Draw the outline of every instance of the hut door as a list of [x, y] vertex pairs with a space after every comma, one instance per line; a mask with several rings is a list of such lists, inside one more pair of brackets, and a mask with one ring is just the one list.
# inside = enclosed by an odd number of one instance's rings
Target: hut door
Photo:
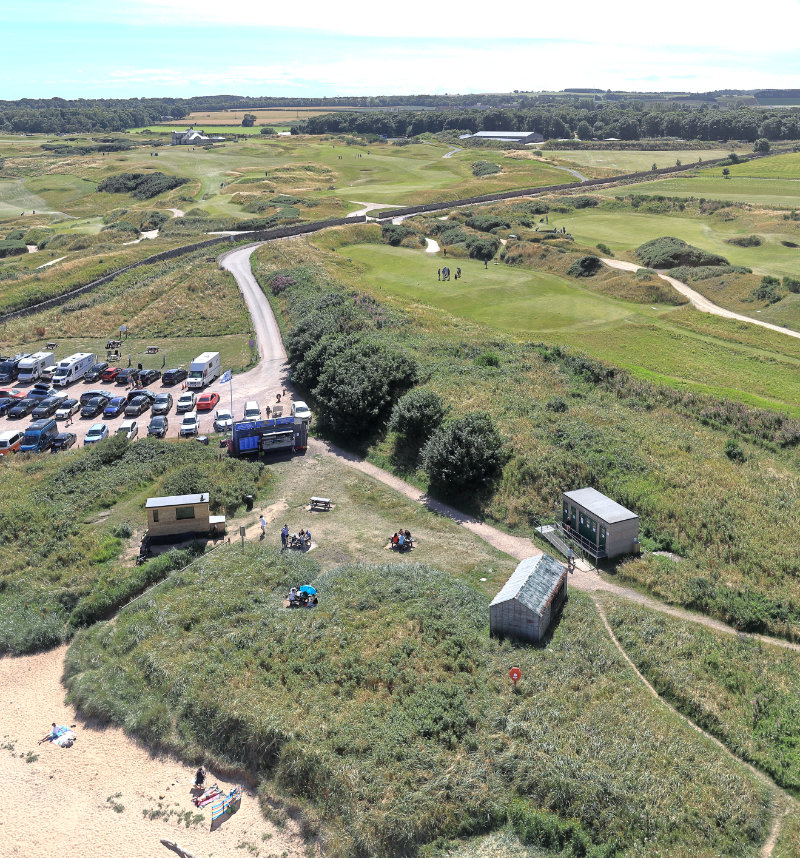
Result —
[[588, 519], [589, 527], [590, 525], [591, 533], [590, 538], [592, 543], [596, 545], [598, 536], [597, 531], [597, 524], [594, 519]]
[[567, 525], [570, 523], [568, 505], [565, 500], [563, 503], [563, 511], [562, 524]]
[[606, 529], [604, 525], [600, 525], [599, 546], [600, 550], [605, 550], [606, 546], [606, 541], [607, 533]]
[[571, 506], [571, 526], [573, 530], [577, 530], [577, 511], [575, 506]]

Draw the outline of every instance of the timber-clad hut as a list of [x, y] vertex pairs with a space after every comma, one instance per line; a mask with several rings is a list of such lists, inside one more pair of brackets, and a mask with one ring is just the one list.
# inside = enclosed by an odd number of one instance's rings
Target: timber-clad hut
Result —
[[566, 599], [567, 589], [567, 568], [550, 555], [541, 554], [521, 561], [514, 572], [490, 605], [490, 632], [492, 636], [513, 638], [531, 642], [538, 642], [544, 637], [553, 620], [559, 613]]

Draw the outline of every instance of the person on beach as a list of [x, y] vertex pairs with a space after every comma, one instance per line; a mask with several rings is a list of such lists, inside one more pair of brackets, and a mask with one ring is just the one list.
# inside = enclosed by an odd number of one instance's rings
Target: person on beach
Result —
[[194, 786], [201, 789], [204, 787], [207, 772], [202, 764], [198, 769], [195, 776], [195, 781]]
[[40, 744], [46, 741], [51, 741], [55, 740], [58, 736], [58, 732], [57, 725], [53, 721], [51, 731], [39, 740], [39, 744]]

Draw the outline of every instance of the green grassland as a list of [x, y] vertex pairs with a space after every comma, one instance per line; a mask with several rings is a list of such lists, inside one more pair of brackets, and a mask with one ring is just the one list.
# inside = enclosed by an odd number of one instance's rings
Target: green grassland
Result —
[[[579, 356], [590, 337], [585, 330], [572, 353], [534, 344], [529, 336], [487, 326], [455, 309], [447, 313], [436, 301], [450, 285], [437, 283], [434, 263], [421, 251], [351, 244], [360, 229], [374, 238], [374, 228], [352, 227], [344, 230], [340, 247], [331, 236], [261, 248], [254, 256], [258, 278], [265, 284], [273, 270], [288, 271], [305, 299], [316, 290], [332, 290], [358, 302], [364, 294], [377, 301], [382, 328], [373, 332], [417, 359], [425, 384], [439, 393], [455, 415], [488, 410], [508, 443], [509, 461], [481, 511], [504, 527], [530, 532], [531, 513], [550, 514], [561, 490], [593, 485], [640, 514], [645, 545], [670, 549], [691, 559], [665, 576], [645, 558], [622, 565], [615, 573], [671, 602], [694, 605], [693, 579], [709, 577], [714, 591], [702, 608], [742, 627], [768, 629], [783, 635], [800, 636], [800, 590], [796, 585], [798, 549], [788, 545], [775, 557], [773, 534], [776, 529], [792, 541], [797, 516], [797, 459], [795, 451], [761, 443], [762, 431], [738, 422], [742, 415], [756, 416], [736, 402], [713, 400], [704, 405], [695, 393], [674, 393], [681, 380], [670, 376], [668, 388], [654, 388]], [[764, 347], [769, 340], [719, 319], [705, 332], [701, 315], [686, 308], [663, 312], [686, 317], [686, 323], [667, 330], [662, 341], [642, 326], [639, 358], [648, 359], [651, 376], [662, 377], [665, 362], [687, 367], [687, 355], [697, 350], [695, 369], [710, 364], [741, 401], [747, 397], [742, 372], [756, 385], [763, 376], [783, 375], [783, 384], [795, 384], [800, 353], [782, 354]], [[368, 453], [374, 461], [428, 487], [416, 461], [404, 460], [391, 433], [374, 439]], [[458, 289], [486, 274], [481, 263], [458, 259], [465, 273]], [[291, 290], [273, 300], [285, 326], [292, 327]], [[595, 346], [607, 356], [615, 329], [598, 324]], [[724, 453], [732, 434], [742, 446], [743, 461], [734, 461]], [[771, 392], [789, 410], [796, 409], [777, 385]], [[483, 353], [495, 354], [497, 367], [479, 364]], [[766, 412], [756, 419], [770, 425], [778, 416]], [[702, 375], [691, 382], [694, 390], [705, 380]], [[324, 242], [327, 249], [314, 249], [316, 242]], [[518, 278], [527, 273], [509, 269]], [[619, 328], [620, 342], [628, 331]], [[562, 343], [561, 333], [550, 342]], [[424, 301], [415, 293], [424, 288]]]
[[[118, 723], [152, 743], [245, 768], [260, 780], [265, 801], [276, 795], [299, 801], [311, 826], [320, 819], [325, 852], [332, 855], [405, 855], [439, 836], [475, 833], [504, 827], [508, 815], [520, 826], [543, 817], [579, 855], [728, 855], [755, 856], [768, 828], [768, 792], [750, 774], [652, 700], [612, 646], [589, 599], [574, 593], [546, 648], [515, 646], [490, 640], [486, 632], [488, 597], [441, 571], [415, 564], [385, 566], [345, 565], [321, 573], [314, 563], [253, 544], [228, 546], [172, 578], [145, 601], [80, 635], [68, 652], [66, 670], [70, 699], [89, 715]], [[288, 611], [280, 606], [288, 586], [310, 581], [321, 595], [315, 611]], [[506, 675], [511, 662], [520, 665], [524, 679], [514, 693]]]
[[766, 645], [754, 640], [727, 635], [642, 608], [629, 602], [609, 601], [606, 613], [618, 639], [634, 662], [659, 693], [695, 722], [716, 736], [739, 757], [755, 765], [796, 796], [800, 794], [800, 653]]
[[[766, 178], [751, 178], [744, 176], [728, 179], [723, 177], [722, 168], [718, 167], [681, 177], [639, 183], [635, 185], [635, 192], [645, 194], [660, 194], [687, 198], [691, 197], [747, 203], [768, 208], [793, 209], [800, 207], [800, 180], [792, 178], [778, 180]], [[603, 196], [611, 197], [615, 196], [615, 188], [598, 191]]]
[[731, 175], [735, 177], [762, 178], [774, 179], [782, 181], [800, 179], [800, 152], [782, 154], [730, 166]]
[[442, 257], [407, 248], [366, 244], [344, 246], [338, 252], [353, 260], [350, 272], [353, 282], [368, 283], [376, 293], [402, 297], [496, 329], [552, 343], [566, 343], [645, 377], [686, 388], [726, 395], [762, 407], [773, 407], [800, 416], [800, 345], [791, 339], [765, 331], [758, 345], [741, 343], [738, 323], [717, 319], [704, 329], [705, 316], [692, 309], [663, 305], [652, 307], [594, 293], [574, 279], [492, 263], [487, 270], [477, 260], [457, 259], [463, 273], [462, 280], [439, 283], [436, 270], [444, 264]]

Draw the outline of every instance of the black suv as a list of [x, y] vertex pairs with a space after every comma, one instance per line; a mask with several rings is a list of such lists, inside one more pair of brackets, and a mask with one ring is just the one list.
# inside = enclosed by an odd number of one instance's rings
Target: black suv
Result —
[[59, 397], [47, 397], [38, 401], [40, 403], [32, 410], [32, 418], [38, 419], [51, 417], [58, 409], [62, 403], [63, 399]]
[[162, 377], [162, 384], [167, 385], [173, 385], [184, 381], [188, 376], [188, 371], [181, 368], [175, 368], [166, 371]]
[[91, 383], [100, 380], [102, 374], [109, 366], [109, 362], [100, 362], [93, 365], [84, 375], [84, 381]]
[[102, 413], [110, 399], [109, 397], [102, 395], [104, 396], [96, 396], [88, 400], [83, 406], [81, 410], [81, 418], [92, 418]]
[[138, 377], [142, 385], [148, 385], [158, 380], [161, 376], [161, 371], [156, 369], [150, 369], [146, 370], [139, 370]]
[[130, 418], [139, 416], [151, 407], [151, 401], [149, 397], [139, 395], [141, 396], [136, 396], [131, 399], [125, 409], [124, 414], [125, 418]]

